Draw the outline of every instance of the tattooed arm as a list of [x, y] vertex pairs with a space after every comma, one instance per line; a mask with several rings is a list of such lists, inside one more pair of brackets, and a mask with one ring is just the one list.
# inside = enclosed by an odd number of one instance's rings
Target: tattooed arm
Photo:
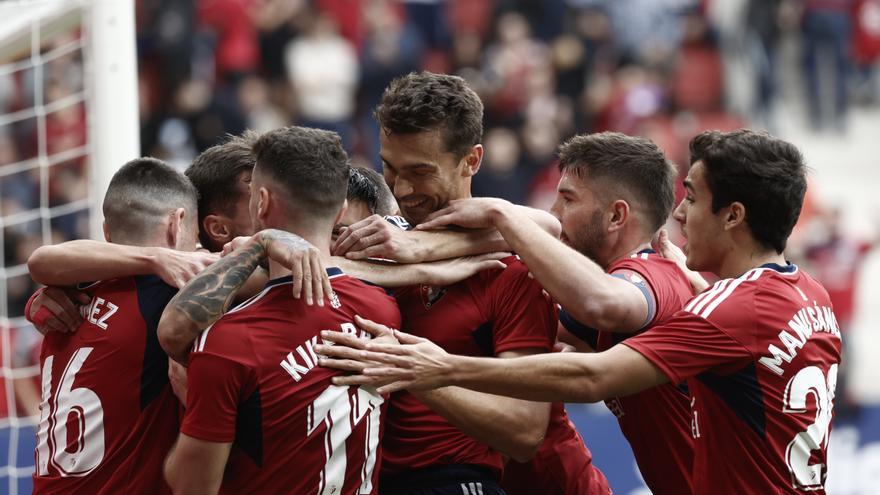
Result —
[[[245, 243], [202, 272], [181, 289], [165, 308], [158, 327], [159, 342], [171, 358], [185, 364], [190, 347], [199, 334], [219, 319], [232, 303], [237, 292], [272, 250], [285, 246], [288, 259], [285, 265], [297, 263], [314, 267], [310, 271], [320, 275], [324, 275], [317, 250], [296, 235], [273, 229], [267, 229], [256, 234]], [[321, 276], [309, 276], [320, 282]], [[305, 283], [312, 285], [310, 280]]]

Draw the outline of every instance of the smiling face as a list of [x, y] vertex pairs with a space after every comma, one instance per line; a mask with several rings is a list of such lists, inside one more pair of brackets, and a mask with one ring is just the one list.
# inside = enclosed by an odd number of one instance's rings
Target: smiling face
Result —
[[693, 270], [704, 271], [718, 273], [724, 259], [726, 242], [728, 235], [724, 228], [724, 218], [727, 208], [721, 208], [718, 212], [712, 213], [712, 195], [705, 178], [705, 167], [701, 161], [697, 161], [692, 165], [684, 182], [686, 194], [682, 201], [674, 211], [673, 216], [681, 225], [682, 232], [687, 241], [683, 249], [687, 257], [687, 266]]
[[603, 254], [607, 237], [604, 222], [605, 205], [599, 196], [587, 182], [572, 174], [570, 170], [564, 171], [557, 188], [557, 196], [551, 211], [560, 221], [562, 228], [561, 240], [574, 249], [595, 261], [604, 267], [609, 260], [605, 260]]
[[388, 133], [383, 130], [380, 134], [380, 153], [382, 160], [384, 178], [398, 202], [403, 216], [413, 225], [423, 222], [428, 215], [446, 206], [450, 200], [470, 197], [470, 177], [476, 170], [466, 165], [466, 158], [459, 159], [452, 153], [445, 150], [440, 130], [408, 134]]

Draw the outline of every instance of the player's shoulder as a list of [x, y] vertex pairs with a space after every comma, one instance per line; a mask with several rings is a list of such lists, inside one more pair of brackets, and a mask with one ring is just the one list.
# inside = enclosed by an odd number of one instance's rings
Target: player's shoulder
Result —
[[340, 269], [336, 267], [332, 267], [327, 269], [333, 287], [335, 292], [356, 293], [378, 298], [383, 299], [394, 300], [393, 295], [387, 290], [380, 286], [361, 279], [347, 275]]
[[244, 357], [250, 355], [251, 346], [250, 333], [247, 326], [237, 318], [226, 315], [201, 332], [193, 343], [192, 350], [193, 354], [202, 353], [208, 353], [225, 357], [234, 360], [240, 360]]
[[540, 288], [540, 284], [531, 277], [527, 265], [516, 255], [510, 255], [500, 260], [505, 266], [501, 268], [494, 268], [480, 271], [461, 283], [467, 285], [474, 294], [498, 294], [512, 291], [523, 290], [533, 286]]
[[754, 314], [755, 298], [766, 281], [765, 269], [757, 268], [748, 271], [737, 277], [720, 280], [688, 301], [683, 308], [685, 312], [717, 322], [734, 321], [741, 321], [749, 315]]
[[669, 278], [686, 280], [685, 275], [675, 262], [664, 257], [652, 250], [644, 250], [637, 253], [632, 254], [615, 262], [609, 267], [608, 271], [612, 272], [620, 270], [630, 270], [638, 272], [651, 280], [665, 278]]

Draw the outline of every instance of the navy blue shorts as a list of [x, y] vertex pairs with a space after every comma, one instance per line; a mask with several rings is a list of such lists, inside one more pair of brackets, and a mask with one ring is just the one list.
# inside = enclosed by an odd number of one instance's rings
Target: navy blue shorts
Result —
[[383, 495], [506, 495], [491, 470], [482, 466], [466, 465], [444, 465], [409, 471], [392, 477], [381, 477], [379, 483], [379, 492]]

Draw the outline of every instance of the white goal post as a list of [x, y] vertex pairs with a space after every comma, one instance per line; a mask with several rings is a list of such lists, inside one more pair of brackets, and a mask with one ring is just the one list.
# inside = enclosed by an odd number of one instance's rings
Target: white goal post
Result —
[[112, 175], [123, 163], [140, 156], [137, 65], [134, 0], [7, 0], [0, 3], [0, 261], [0, 428], [0, 493], [30, 493], [33, 464], [34, 427], [39, 417], [34, 405], [39, 401], [38, 379], [39, 371], [34, 351], [39, 345], [39, 335], [22, 317], [22, 300], [33, 287], [27, 272], [26, 257], [34, 247], [78, 236], [102, 239], [102, 200]]

